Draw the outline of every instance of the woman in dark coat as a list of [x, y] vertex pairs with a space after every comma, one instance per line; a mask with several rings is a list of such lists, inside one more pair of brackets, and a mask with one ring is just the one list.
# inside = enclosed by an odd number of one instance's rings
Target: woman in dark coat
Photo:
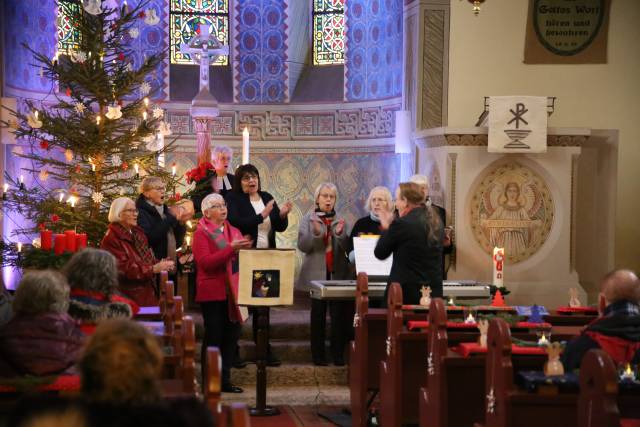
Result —
[[397, 219], [393, 220], [393, 214], [385, 213], [380, 216], [383, 232], [376, 246], [374, 253], [377, 258], [383, 260], [393, 253], [393, 261], [389, 279], [389, 283], [398, 281], [403, 288], [403, 304], [419, 304], [421, 286], [430, 286], [433, 297], [442, 297], [443, 290], [442, 251], [442, 244], [444, 236], [443, 224], [438, 215], [431, 207], [423, 205], [424, 195], [420, 185], [413, 183], [401, 183], [396, 192], [396, 205], [399, 215]]
[[67, 313], [69, 298], [69, 288], [63, 276], [53, 270], [27, 272], [18, 286], [13, 304], [14, 317], [0, 329], [0, 377], [31, 375], [40, 376], [61, 374], [73, 366], [79, 358], [84, 336], [73, 319]]
[[107, 232], [101, 243], [101, 248], [113, 254], [118, 262], [119, 290], [125, 295], [141, 306], [151, 306], [158, 305], [158, 300], [155, 291], [154, 279], [156, 274], [162, 271], [171, 271], [174, 267], [173, 261], [167, 260], [157, 261], [150, 248], [143, 230], [137, 224], [138, 212], [133, 201], [126, 197], [119, 197], [112, 202], [108, 217], [110, 224]]
[[[228, 220], [232, 225], [240, 230], [242, 234], [249, 237], [253, 242], [253, 248], [276, 248], [275, 232], [284, 232], [288, 226], [288, 214], [292, 207], [291, 202], [286, 202], [280, 209], [271, 194], [262, 190], [259, 173], [256, 167], [251, 164], [246, 164], [237, 168], [235, 172], [235, 180], [232, 191], [228, 192], [225, 197], [228, 209]], [[278, 366], [281, 362], [275, 357], [269, 345], [267, 362], [269, 366]], [[257, 335], [257, 316], [253, 315], [253, 334], [255, 342]]]

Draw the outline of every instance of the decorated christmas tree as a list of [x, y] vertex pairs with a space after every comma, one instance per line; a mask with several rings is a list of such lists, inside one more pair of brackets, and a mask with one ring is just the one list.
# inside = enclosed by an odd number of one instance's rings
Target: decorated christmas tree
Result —
[[[77, 44], [67, 52], [58, 52], [52, 59], [25, 45], [33, 54], [34, 66], [57, 87], [53, 95], [41, 102], [26, 101], [25, 108], [10, 112], [14, 118], [1, 124], [11, 127], [22, 148], [15, 154], [28, 161], [19, 176], [4, 176], [8, 187], [3, 194], [2, 208], [24, 218], [24, 225], [15, 230], [11, 239], [15, 241], [30, 241], [45, 229], [53, 233], [42, 233], [42, 241], [34, 240], [34, 245], [19, 245], [2, 241], [2, 264], [37, 267], [60, 266], [65, 257], [50, 250], [49, 235], [72, 230], [85, 236], [88, 245], [97, 246], [106, 232], [108, 211], [112, 201], [119, 196], [136, 197], [138, 185], [145, 174], [161, 177], [168, 186], [176, 186], [175, 177], [161, 165], [165, 153], [171, 149], [171, 144], [157, 144], [157, 137], [171, 133], [163, 120], [165, 112], [150, 100], [158, 89], [151, 86], [148, 78], [162, 59], [163, 52], [146, 56], [141, 64], [134, 64], [131, 41], [138, 36], [140, 25], [157, 25], [159, 20], [154, 18], [152, 9], [145, 12], [145, 1], [134, 7], [93, 0], [59, 2], [59, 12], [77, 32]], [[30, 174], [32, 179], [23, 179]]]

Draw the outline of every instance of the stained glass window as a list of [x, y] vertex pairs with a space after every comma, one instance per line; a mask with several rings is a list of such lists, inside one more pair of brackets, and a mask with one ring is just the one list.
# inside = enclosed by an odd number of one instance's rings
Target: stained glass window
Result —
[[345, 0], [313, 0], [313, 49], [314, 65], [344, 64], [345, 36], [344, 4]]
[[[188, 43], [193, 37], [200, 24], [208, 24], [209, 28], [210, 34], [215, 34], [220, 42], [224, 45], [229, 45], [229, 9], [228, 0], [170, 0], [170, 37], [171, 41], [170, 52], [170, 59], [172, 64], [195, 64], [191, 60], [190, 55], [181, 53], [180, 50], [181, 43]], [[224, 56], [219, 58], [213, 65], [228, 65], [228, 57]]]
[[60, 54], [69, 54], [73, 51], [79, 49], [80, 33], [78, 29], [73, 27], [71, 16], [78, 13], [80, 5], [79, 4], [67, 1], [60, 1], [58, 6], [57, 27], [57, 36], [58, 40], [57, 49]]

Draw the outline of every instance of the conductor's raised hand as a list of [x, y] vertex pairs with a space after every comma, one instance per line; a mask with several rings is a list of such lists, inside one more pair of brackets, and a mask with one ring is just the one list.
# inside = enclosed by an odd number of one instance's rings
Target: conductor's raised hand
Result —
[[322, 222], [321, 220], [317, 215], [313, 214], [310, 219], [311, 224], [314, 236], [319, 236], [323, 234]]
[[381, 227], [383, 230], [387, 230], [392, 222], [393, 222], [394, 216], [393, 212], [388, 211], [384, 210], [381, 210], [378, 214], [378, 216], [380, 220]]
[[335, 228], [335, 234], [338, 236], [342, 235], [342, 234], [344, 231], [345, 226], [345, 222], [344, 219], [340, 219], [337, 224]]

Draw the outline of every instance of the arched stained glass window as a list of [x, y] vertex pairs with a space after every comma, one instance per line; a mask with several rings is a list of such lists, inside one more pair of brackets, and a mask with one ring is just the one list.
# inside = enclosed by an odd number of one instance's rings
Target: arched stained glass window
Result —
[[80, 37], [80, 33], [78, 29], [73, 27], [70, 16], [75, 13], [77, 13], [80, 6], [79, 4], [66, 1], [60, 1], [58, 5], [57, 24], [57, 40], [58, 38], [57, 51], [62, 55], [67, 54], [67, 55], [79, 48]]
[[314, 65], [344, 64], [345, 36], [344, 4], [345, 0], [313, 0], [313, 51]]
[[[193, 64], [189, 55], [182, 54], [180, 51], [180, 45], [189, 41], [193, 37], [198, 26], [205, 23], [209, 25], [210, 33], [215, 34], [220, 42], [224, 45], [229, 45], [229, 4], [228, 0], [170, 0], [170, 37], [171, 41], [170, 52], [170, 60], [172, 64]], [[218, 58], [214, 65], [228, 65], [228, 56]]]

